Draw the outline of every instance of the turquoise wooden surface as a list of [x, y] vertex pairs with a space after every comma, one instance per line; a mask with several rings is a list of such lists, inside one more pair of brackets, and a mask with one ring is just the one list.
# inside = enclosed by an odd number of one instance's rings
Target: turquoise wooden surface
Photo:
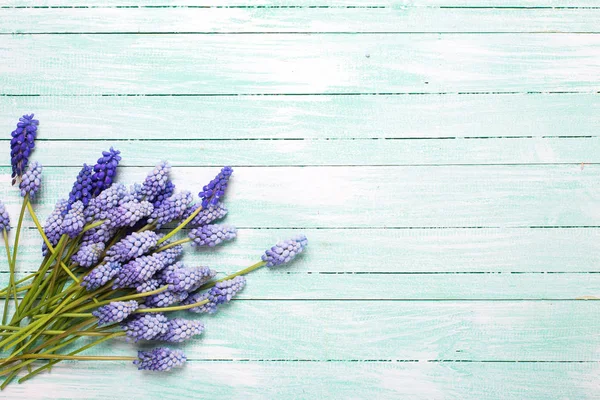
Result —
[[[220, 0], [104, 0], [92, 3], [75, 0], [0, 0], [0, 58], [5, 61], [0, 68], [0, 126], [8, 136], [18, 115], [32, 111], [41, 119], [40, 141], [35, 157], [45, 165], [43, 195], [36, 207], [43, 216], [68, 189], [81, 163], [94, 161], [100, 149], [113, 145], [123, 151], [122, 181], [140, 180], [157, 159], [168, 157], [176, 167], [174, 175], [179, 187], [199, 187], [224, 163], [237, 169], [228, 195], [229, 221], [241, 228], [238, 240], [216, 252], [188, 252], [186, 261], [211, 265], [224, 274], [250, 264], [272, 241], [303, 230], [312, 241], [308, 252], [288, 269], [256, 272], [240, 298], [206, 321], [207, 333], [184, 346], [191, 360], [184, 370], [160, 376], [140, 373], [126, 363], [64, 363], [49, 374], [3, 393], [7, 398], [102, 399], [210, 397], [287, 399], [338, 398], [566, 399], [600, 398], [600, 325], [598, 302], [586, 300], [600, 297], [598, 183], [600, 135], [600, 40], [598, 0], [437, 0], [403, 1], [369, 0]], [[20, 273], [34, 270], [41, 242], [27, 220]], [[0, 160], [0, 194], [14, 217], [19, 203], [18, 193], [8, 188], [8, 154]], [[122, 341], [93, 350], [90, 354], [131, 354], [132, 346]], [[7, 281], [6, 269], [0, 271], [0, 283]]]

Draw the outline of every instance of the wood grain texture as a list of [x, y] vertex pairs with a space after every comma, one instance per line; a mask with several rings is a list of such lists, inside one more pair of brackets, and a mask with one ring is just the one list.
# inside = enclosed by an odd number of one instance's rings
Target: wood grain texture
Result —
[[554, 7], [558, 8], [571, 7], [584, 7], [588, 8], [597, 6], [596, 0], [512, 0], [508, 3], [501, 0], [362, 0], [358, 2], [354, 0], [225, 0], [129, 0], [126, 4], [121, 0], [103, 0], [92, 3], [79, 0], [66, 1], [62, 0], [3, 0], [2, 6], [9, 7], [61, 7], [65, 8], [74, 7], [92, 8], [97, 7], [174, 7], [183, 6], [204, 8], [208, 7], [212, 8], [229, 7], [235, 8], [262, 7], [301, 7], [308, 8], [312, 7], [322, 8], [337, 7], [360, 8], [383, 7], [389, 8], [398, 7], [450, 7], [454, 8], [477, 7], [502, 8], [543, 8]]
[[[405, 229], [409, 228], [492, 227], [591, 227], [600, 225], [600, 216], [598, 212], [597, 165], [517, 165], [513, 166], [363, 167], [238, 167], [228, 193], [228, 205], [233, 223], [241, 228], [363, 228], [368, 227]], [[65, 196], [80, 169], [75, 167], [58, 168], [47, 167], [39, 204], [36, 208], [42, 218], [49, 214], [58, 198]], [[179, 167], [174, 169], [173, 177], [175, 184], [197, 191], [219, 171], [213, 167]], [[9, 187], [10, 178], [7, 168], [3, 167], [0, 194], [12, 215], [17, 214], [21, 200], [17, 191]], [[128, 184], [142, 181], [149, 169], [138, 167], [126, 167], [120, 172], [119, 179]], [[224, 154], [222, 161], [228, 163], [228, 155]], [[195, 150], [190, 146], [190, 154], [194, 156]]]
[[[0, 19], [6, 22], [0, 24], [0, 33], [112, 33], [116, 32], [139, 33], [171, 33], [175, 32], [198, 33], [235, 33], [280, 32], [324, 33], [355, 32], [363, 33], [384, 32], [394, 33], [423, 32], [595, 32], [599, 30], [597, 21], [600, 17], [600, 9], [541, 9], [534, 12], [529, 9], [455, 8], [393, 7], [389, 8], [146, 8], [16, 9], [0, 9]], [[158, 27], [154, 21], [160, 18], [161, 23]]]
[[[438, 166], [464, 165], [561, 164], [587, 164], [600, 162], [600, 137], [588, 138], [515, 138], [507, 140], [502, 138], [449, 140], [445, 139], [419, 140], [359, 139], [345, 140], [315, 139], [274, 141], [266, 140], [205, 140], [196, 142], [165, 140], [139, 141], [131, 140], [119, 142], [111, 141], [51, 141], [42, 143], [45, 151], [35, 158], [45, 166], [81, 166], [81, 159], [64, 158], [63, 148], [77, 148], [79, 156], [89, 161], [98, 155], [98, 149], [107, 149], [114, 144], [125, 154], [129, 155], [122, 165], [151, 167], [168, 153], [169, 162], [175, 167], [220, 166], [224, 154], [229, 154], [228, 163], [234, 166], [419, 166], [427, 165]], [[191, 158], [188, 151], [192, 145], [195, 150], [195, 156]], [[6, 159], [0, 166], [10, 166], [10, 160]]]
[[17, 397], [35, 397], [43, 387], [46, 399], [105, 399], [107, 393], [118, 398], [148, 398], [179, 399], [183, 397], [208, 397], [223, 393], [234, 398], [254, 399], [273, 398], [289, 399], [332, 398], [358, 399], [368, 397], [395, 399], [404, 397], [413, 399], [456, 398], [477, 400], [482, 398], [509, 399], [523, 398], [545, 400], [549, 398], [596, 398], [600, 373], [597, 363], [407, 363], [369, 362], [360, 363], [270, 362], [190, 362], [183, 370], [159, 376], [135, 371], [134, 367], [121, 363], [92, 364], [84, 369], [68, 363], [53, 368], [52, 374], [38, 378], [38, 384], [24, 384], [11, 388], [11, 394]]
[[[7, 398], [102, 399], [214, 397], [288, 399], [343, 398], [563, 399], [598, 398], [600, 377], [598, 302], [575, 300], [600, 296], [598, 187], [600, 35], [555, 32], [598, 32], [597, 0], [361, 0], [116, 1], [0, 0], [0, 58], [7, 61], [0, 68], [0, 129], [10, 133], [19, 114], [32, 111], [43, 121], [34, 158], [45, 164], [43, 189], [36, 207], [42, 219], [68, 190], [82, 162], [92, 163], [111, 144], [123, 151], [121, 182], [140, 181], [155, 162], [166, 157], [176, 166], [173, 176], [179, 188], [199, 189], [226, 163], [236, 170], [226, 201], [231, 212], [225, 221], [240, 227], [238, 239], [214, 251], [188, 251], [183, 260], [189, 265], [210, 265], [224, 275], [253, 263], [275, 241], [303, 231], [310, 239], [310, 248], [289, 268], [256, 271], [239, 297], [214, 316], [195, 316], [206, 323], [206, 334], [183, 346], [190, 360], [185, 369], [161, 376], [141, 373], [125, 363], [64, 363], [45, 376], [6, 391]], [[37, 267], [41, 242], [28, 218], [20, 249], [19, 276]], [[20, 199], [9, 183], [8, 155], [0, 160], [0, 196], [15, 219]], [[121, 340], [91, 350], [87, 354], [133, 354], [138, 347]], [[0, 285], [9, 278], [2, 261]]]
[[[0, 127], [7, 132], [13, 129], [15, 116], [32, 109], [42, 121], [39, 140], [66, 139], [98, 139], [120, 140], [137, 139], [164, 139], [175, 140], [279, 138], [344, 138], [433, 138], [478, 137], [580, 137], [600, 135], [600, 95], [586, 94], [423, 95], [407, 96], [350, 96], [303, 96], [153, 97], [141, 96], [119, 97], [54, 97], [0, 97]], [[186, 129], [177, 129], [177, 121], [186, 121]]]
[[[0, 82], [2, 94], [84, 95], [117, 94], [187, 94], [374, 93], [468, 92], [599, 91], [597, 77], [600, 72], [600, 35], [552, 34], [526, 35], [310, 35], [283, 34], [279, 35], [131, 35], [4, 36], [0, 38], [0, 59], [20, 59], [19, 63], [6, 63]], [[47, 52], [52, 57], [40, 59], [39, 52]]]
[[[600, 323], [596, 318], [590, 318], [597, 310], [597, 302], [585, 301], [516, 301], [407, 302], [347, 301], [342, 308], [337, 301], [252, 301], [236, 300], [232, 304], [221, 306], [219, 312], [213, 315], [201, 315], [182, 312], [176, 316], [202, 322], [206, 326], [202, 335], [190, 340], [184, 345], [170, 345], [185, 350], [188, 360], [247, 362], [251, 361], [358, 362], [378, 361], [399, 362], [403, 361], [424, 362], [441, 361], [474, 362], [599, 362], [600, 351], [595, 341]], [[130, 355], [133, 351], [131, 342], [123, 337], [85, 352], [90, 355]], [[147, 350], [157, 346], [158, 342], [144, 341], [136, 344], [136, 348]], [[92, 339], [81, 339], [79, 346], [90, 343]], [[581, 325], [582, 319], [590, 322]], [[269, 324], [260, 322], [270, 320]]]
[[[284, 274], [347, 274], [376, 273], [395, 274], [434, 273], [582, 273], [599, 271], [600, 237], [597, 229], [583, 228], [553, 229], [381, 229], [239, 229], [235, 241], [213, 251], [190, 250], [185, 253], [182, 260], [188, 265], [208, 265], [222, 273], [234, 272], [254, 263], [264, 250], [278, 240], [291, 237], [301, 231], [311, 239], [311, 250], [302, 254], [302, 260], [283, 270]], [[34, 271], [40, 263], [41, 239], [34, 228], [28, 228], [22, 235], [19, 250], [19, 268], [21, 272]], [[224, 222], [236, 225], [236, 215], [231, 215]], [[6, 264], [0, 263], [0, 271], [7, 272]], [[571, 251], [575, 245], [578, 251]]]

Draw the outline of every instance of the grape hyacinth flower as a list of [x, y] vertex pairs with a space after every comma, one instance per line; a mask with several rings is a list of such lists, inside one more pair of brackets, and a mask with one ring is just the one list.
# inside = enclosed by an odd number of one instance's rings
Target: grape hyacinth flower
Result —
[[[201, 210], [187, 225], [188, 228], [201, 227], [210, 224], [216, 220], [221, 219], [227, 214], [228, 210], [222, 203], [219, 202], [215, 205], [210, 205], [206, 208]], [[201, 206], [201, 204], [197, 204], [187, 210], [182, 217], [182, 221], [186, 219]]]
[[158, 193], [153, 200], [153, 205], [156, 209], [157, 208], [161, 206], [165, 200], [172, 196], [175, 190], [175, 186], [172, 181], [168, 180], [166, 183], [164, 188], [162, 192]]
[[82, 238], [82, 243], [88, 244], [93, 243], [106, 243], [113, 237], [117, 230], [116, 228], [111, 227], [110, 222], [106, 222], [101, 225], [85, 232]]
[[75, 182], [69, 195], [69, 207], [77, 201], [81, 201], [86, 208], [92, 197], [93, 188], [92, 183], [92, 179], [93, 167], [83, 163], [83, 166], [77, 177]]
[[146, 201], [139, 201], [135, 200], [129, 202], [123, 203], [112, 210], [108, 218], [110, 219], [111, 225], [116, 228], [125, 227], [133, 227], [136, 223], [150, 215], [154, 208], [150, 202]]
[[145, 297], [144, 304], [149, 307], [155, 308], [156, 307], [165, 307], [182, 302], [188, 298], [189, 294], [188, 292], [172, 292], [167, 290], [157, 294], [152, 295]]
[[142, 340], [152, 340], [161, 335], [167, 333], [169, 326], [167, 323], [167, 318], [163, 315], [159, 313], [147, 313], [149, 314], [135, 315], [127, 319], [121, 323], [121, 327], [126, 334], [128, 338], [133, 340], [136, 342]]
[[188, 236], [192, 241], [192, 246], [199, 247], [206, 246], [213, 247], [226, 241], [234, 239], [237, 235], [237, 230], [234, 226], [213, 224], [204, 226], [191, 230]]
[[199, 196], [202, 200], [202, 207], [206, 208], [207, 206], [212, 205], [216, 205], [219, 201], [224, 195], [228, 184], [228, 181], [233, 173], [233, 169], [228, 166], [224, 166], [221, 171], [210, 183], [203, 187], [203, 190], [199, 194]]
[[91, 222], [95, 220], [103, 220], [108, 218], [111, 211], [118, 206], [120, 201], [128, 194], [125, 185], [119, 184], [115, 184], [101, 192], [96, 198], [91, 199], [85, 210], [86, 221]]
[[159, 208], [155, 209], [148, 220], [149, 223], [155, 223], [158, 228], [172, 221], [181, 219], [182, 216], [193, 200], [191, 193], [187, 191], [184, 191], [173, 195], [164, 201]]
[[101, 257], [105, 249], [104, 243], [90, 243], [81, 246], [79, 250], [71, 257], [72, 261], [77, 263], [81, 266], [87, 268], [91, 267], [97, 264]]
[[118, 275], [113, 286], [113, 289], [123, 288], [132, 286], [132, 285], [140, 283], [149, 279], [158, 271], [165, 267], [162, 257], [155, 255], [149, 256], [141, 256], [129, 262], [123, 266]]
[[[183, 246], [180, 244], [172, 247], [154, 254], [157, 256], [162, 258], [164, 265], [170, 265], [176, 262], [176, 261], [183, 252]], [[166, 241], [162, 244], [166, 245], [169, 244], [169, 241]]]
[[36, 161], [34, 161], [23, 175], [21, 181], [19, 185], [21, 196], [24, 197], [28, 195], [30, 199], [34, 199], [36, 194], [40, 190], [41, 183], [42, 165]]
[[93, 190], [92, 196], [98, 196], [105, 189], [111, 186], [116, 175], [118, 163], [122, 159], [119, 155], [121, 151], [115, 150], [111, 147], [109, 151], [104, 151], [101, 158], [98, 159], [97, 163], [94, 167], [94, 173], [91, 178]]
[[10, 217], [7, 211], [6, 210], [5, 206], [0, 200], [0, 231], [5, 230], [8, 232], [10, 231]]
[[157, 348], [150, 351], [138, 351], [138, 360], [133, 361], [135, 365], [137, 365], [139, 370], [162, 371], [168, 371], [173, 368], [182, 366], [186, 360], [185, 354], [179, 350], [171, 350], [167, 348]]
[[168, 162], [163, 161], [156, 166], [148, 175], [141, 186], [138, 192], [139, 196], [138, 200], [145, 200], [152, 202], [160, 195], [164, 192], [170, 179], [168, 179], [171, 168]]
[[82, 279], [81, 286], [86, 288], [89, 292], [97, 289], [101, 287], [107, 283], [116, 276], [122, 266], [116, 262], [108, 262], [110, 263], [103, 264], [96, 267], [87, 275]]
[[145, 293], [150, 292], [156, 290], [161, 287], [161, 283], [156, 279], [150, 279], [148, 280], [138, 284], [135, 289], [137, 293]]
[[208, 313], [212, 314], [216, 312], [218, 305], [227, 303], [245, 286], [246, 280], [243, 276], [238, 276], [233, 279], [217, 282], [216, 285], [207, 292], [202, 294], [197, 293], [186, 298], [182, 303], [186, 305], [193, 304], [204, 300], [208, 300], [208, 303], [189, 309], [189, 311], [196, 313]]
[[[48, 217], [45, 223], [44, 228], [44, 232], [48, 239], [50, 243], [54, 246], [56, 246], [61, 236], [61, 228], [62, 224], [68, 205], [67, 200], [62, 199], [57, 202], [55, 207], [52, 213]], [[42, 249], [43, 255], [46, 255], [48, 250], [45, 242], [43, 242]]]
[[81, 233], [85, 224], [84, 209], [83, 203], [80, 201], [78, 201], [73, 204], [71, 208], [67, 213], [64, 218], [61, 225], [61, 234], [67, 234], [70, 238], [74, 238]]
[[139, 305], [135, 300], [125, 301], [113, 302], [107, 305], [100, 307], [91, 314], [98, 318], [98, 326], [103, 326], [120, 322], [127, 318], [131, 314], [138, 309]]
[[174, 292], [190, 292], [198, 288], [216, 275], [216, 271], [212, 270], [208, 267], [201, 266], [201, 267], [186, 268], [183, 263], [179, 262], [166, 268], [159, 273], [157, 277], [160, 282], [169, 286], [167, 290]]
[[155, 337], [156, 340], [174, 343], [180, 343], [185, 341], [188, 339], [202, 334], [204, 330], [204, 325], [199, 321], [192, 321], [179, 318], [168, 320], [166, 331]]
[[305, 235], [300, 235], [295, 238], [279, 242], [265, 253], [262, 257], [262, 259], [267, 267], [278, 266], [289, 262], [307, 246], [307, 239]]
[[127, 236], [111, 247], [109, 249], [106, 254], [106, 259], [109, 261], [125, 262], [143, 255], [156, 245], [158, 240], [158, 235], [153, 231], [145, 231], [140, 233], [134, 232]]
[[39, 121], [34, 119], [33, 120], [34, 114], [24, 115], [20, 118], [16, 128], [11, 134], [12, 137], [11, 144], [12, 185], [14, 185], [19, 177], [23, 175], [28, 163], [29, 157], [35, 146], [34, 142], [36, 138]]

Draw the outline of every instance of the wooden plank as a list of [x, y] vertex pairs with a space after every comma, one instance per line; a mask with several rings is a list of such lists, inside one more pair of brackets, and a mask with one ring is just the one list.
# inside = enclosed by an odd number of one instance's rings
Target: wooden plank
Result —
[[[556, 165], [548, 166], [519, 165], [511, 166], [378, 167], [237, 167], [228, 191], [227, 203], [230, 211], [230, 222], [241, 228], [251, 227], [304, 228], [337, 228], [376, 227], [380, 228], [523, 227], [600, 226], [600, 215], [596, 206], [600, 201], [597, 186], [597, 165]], [[67, 195], [80, 168], [47, 167], [45, 171], [43, 187], [37, 209], [42, 219], [49, 214], [58, 198]], [[216, 175], [218, 169], [213, 167], [177, 167], [171, 176], [179, 188], [188, 188], [195, 192]], [[17, 190], [10, 187], [10, 175], [7, 167], [1, 167], [0, 194], [14, 220], [20, 208], [21, 199]], [[123, 167], [117, 179], [128, 184], [142, 180], [148, 172], [149, 168]], [[222, 163], [229, 163], [228, 154], [223, 154]]]
[[[210, 94], [353, 93], [492, 92], [573, 91], [594, 92], [598, 90], [597, 77], [599, 72], [600, 36], [571, 34], [505, 35], [292, 35], [131, 35], [67, 35], [57, 40], [56, 35], [28, 36], [3, 36], [0, 40], [0, 58], [21, 61], [7, 64], [0, 79], [2, 94], [81, 95], [120, 94]], [[40, 54], [53, 54], [51, 59]]]
[[[395, 140], [388, 139], [342, 140], [317, 139], [272, 141], [268, 140], [238, 140], [228, 141], [218, 140], [188, 141], [159, 140], [147, 141], [126, 140], [117, 144], [120, 150], [128, 156], [122, 165], [151, 167], [166, 154], [170, 155], [169, 160], [174, 167], [219, 166], [225, 153], [230, 154], [229, 163], [235, 166], [367, 166], [474, 165], [570, 163], [575, 164], [600, 162], [600, 137], [587, 138], [523, 138], [501, 139], [497, 138], [474, 140], [469, 139]], [[115, 141], [49, 141], [42, 144], [44, 151], [37, 154], [37, 159], [45, 166], [81, 166], [81, 159], [92, 160], [98, 156], [98, 150], [113, 146]], [[64, 158], [64, 148], [77, 148], [78, 158]], [[187, 151], [191, 146], [196, 149], [194, 158]], [[10, 161], [7, 157], [0, 165], [10, 167]], [[8, 140], [0, 140], [8, 148]]]
[[324, 33], [353, 32], [371, 33], [378, 32], [594, 32], [599, 30], [596, 21], [600, 19], [600, 9], [540, 9], [533, 12], [529, 9], [452, 8], [396, 7], [392, 8], [166, 8], [100, 8], [0, 9], [0, 33], [117, 33], [159, 33], [234, 33], [279, 32]]
[[363, 0], [359, 1], [353, 0], [222, 0], [206, 0], [202, 1], [196, 0], [130, 0], [125, 3], [121, 0], [102, 0], [92, 4], [79, 0], [71, 0], [67, 3], [63, 0], [3, 0], [1, 7], [26, 7], [43, 8], [48, 7], [71, 8], [77, 7], [90, 8], [106, 8], [113, 7], [142, 8], [153, 7], [170, 8], [175, 7], [226, 8], [258, 8], [262, 7], [323, 8], [337, 7], [350, 8], [360, 8], [383, 7], [389, 8], [418, 7], [483, 8], [533, 8], [598, 7], [596, 0], [512, 0], [508, 2], [497, 0]]
[[[505, 300], [582, 300], [589, 298], [600, 299], [600, 273], [533, 273], [427, 274], [413, 274], [359, 273], [345, 274], [309, 273], [289, 274], [288, 270], [293, 272], [293, 265], [288, 268], [258, 270], [250, 276], [247, 287], [235, 298], [248, 301], [295, 300], [315, 300], [319, 301], [332, 300], [344, 302], [369, 300], [386, 301], [442, 301], [457, 300], [480, 301]], [[8, 283], [8, 274], [0, 272], [0, 287], [5, 287]], [[24, 274], [19, 272], [17, 279], [23, 278]], [[299, 260], [295, 263], [304, 262]]]
[[[17, 117], [25, 112], [34, 112], [41, 122], [40, 139], [93, 139], [240, 139], [263, 138], [407, 138], [512, 137], [585, 136], [598, 136], [600, 123], [600, 98], [597, 94], [509, 95], [463, 95], [375, 96], [308, 96], [146, 97], [0, 97], [0, 126], [6, 133], [14, 129]], [[177, 127], [183, 122], [185, 129]]]
[[475, 399], [516, 399], [523, 398], [545, 400], [552, 398], [596, 398], [600, 373], [597, 363], [474, 363], [334, 362], [301, 362], [190, 362], [185, 368], [166, 374], [141, 373], [125, 362], [88, 363], [84, 364], [62, 363], [53, 368], [51, 374], [46, 374], [22, 385], [12, 384], [5, 392], [11, 396], [26, 398], [38, 396], [41, 391], [47, 399], [104, 399], [109, 392], [113, 399], [148, 398], [175, 399], [213, 397], [217, 392], [221, 397], [251, 399], [370, 398], [387, 399], [409, 398], [416, 399], [448, 398]]
[[[432, 360], [458, 360], [475, 362], [526, 361], [600, 361], [600, 350], [597, 345], [599, 323], [597, 316], [598, 303], [594, 302], [376, 302], [279, 301], [259, 302], [237, 301], [233, 305], [220, 307], [219, 312], [211, 316], [183, 313], [168, 316], [203, 321], [206, 330], [201, 336], [187, 341], [184, 346], [188, 358], [195, 360], [230, 361], [269, 360], [343, 361], [388, 360], [412, 360], [424, 362]], [[133, 344], [122, 337], [104, 346], [95, 347], [87, 353], [102, 356], [131, 354]], [[157, 342], [141, 342], [134, 346], [146, 350], [157, 346]], [[90, 342], [86, 338], [76, 343], [80, 347]]]
[[[506, 273], [597, 272], [600, 241], [598, 229], [455, 229], [403, 230], [369, 229], [302, 229], [309, 239], [311, 248], [302, 255], [303, 259], [284, 271], [290, 274], [323, 273], [485, 273]], [[236, 240], [215, 251], [200, 251], [187, 248], [182, 261], [189, 265], [209, 265], [224, 275], [249, 266], [269, 247], [278, 240], [296, 235], [300, 230], [240, 229]], [[41, 260], [41, 239], [36, 229], [28, 228], [22, 233], [19, 249], [19, 272], [35, 271]], [[235, 223], [236, 216], [230, 215], [224, 223]], [[7, 272], [7, 266], [0, 261], [0, 270]], [[15, 233], [10, 233], [11, 244]], [[3, 251], [0, 255], [2, 261], [5, 257]]]

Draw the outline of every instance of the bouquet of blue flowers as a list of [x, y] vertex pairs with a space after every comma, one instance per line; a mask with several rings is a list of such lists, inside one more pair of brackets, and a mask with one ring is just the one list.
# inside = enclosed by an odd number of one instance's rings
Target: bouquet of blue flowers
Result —
[[[62, 360], [129, 360], [142, 370], [166, 371], [184, 364], [187, 358], [182, 351], [161, 347], [148, 351], [139, 351], [136, 357], [80, 355], [84, 351], [104, 342], [123, 336], [133, 341], [152, 341], [179, 343], [204, 332], [204, 324], [196, 319], [169, 318], [169, 313], [184, 310], [194, 313], [215, 313], [220, 305], [227, 303], [244, 287], [246, 274], [264, 266], [273, 267], [288, 263], [307, 246], [307, 239], [303, 235], [278, 243], [266, 252], [258, 263], [228, 276], [217, 278], [217, 272], [206, 266], [188, 267], [178, 260], [187, 242], [194, 247], [213, 247], [235, 238], [237, 234], [235, 227], [213, 223], [228, 214], [223, 201], [233, 169], [225, 166], [200, 192], [198, 200], [188, 191], [177, 192], [169, 176], [171, 166], [162, 161], [148, 174], [144, 181], [129, 188], [115, 181], [121, 156], [117, 149], [105, 150], [94, 166], [84, 164], [73, 185], [67, 199], [60, 200], [42, 226], [31, 202], [39, 191], [42, 181], [42, 165], [35, 161], [30, 162], [39, 124], [32, 114], [23, 116], [12, 133], [11, 147], [12, 185], [18, 184], [22, 198], [22, 205], [11, 250], [8, 234], [11, 228], [9, 214], [0, 201], [0, 229], [3, 235], [10, 274], [8, 285], [0, 291], [4, 298], [0, 336], [0, 349], [5, 355], [0, 360], [1, 389], [21, 374], [20, 383], [50, 368]], [[18, 280], [15, 276], [20, 233], [27, 210], [43, 240], [41, 265], [37, 271]], [[188, 237], [175, 240], [185, 227]], [[80, 338], [88, 338], [85, 345], [77, 345]]]

